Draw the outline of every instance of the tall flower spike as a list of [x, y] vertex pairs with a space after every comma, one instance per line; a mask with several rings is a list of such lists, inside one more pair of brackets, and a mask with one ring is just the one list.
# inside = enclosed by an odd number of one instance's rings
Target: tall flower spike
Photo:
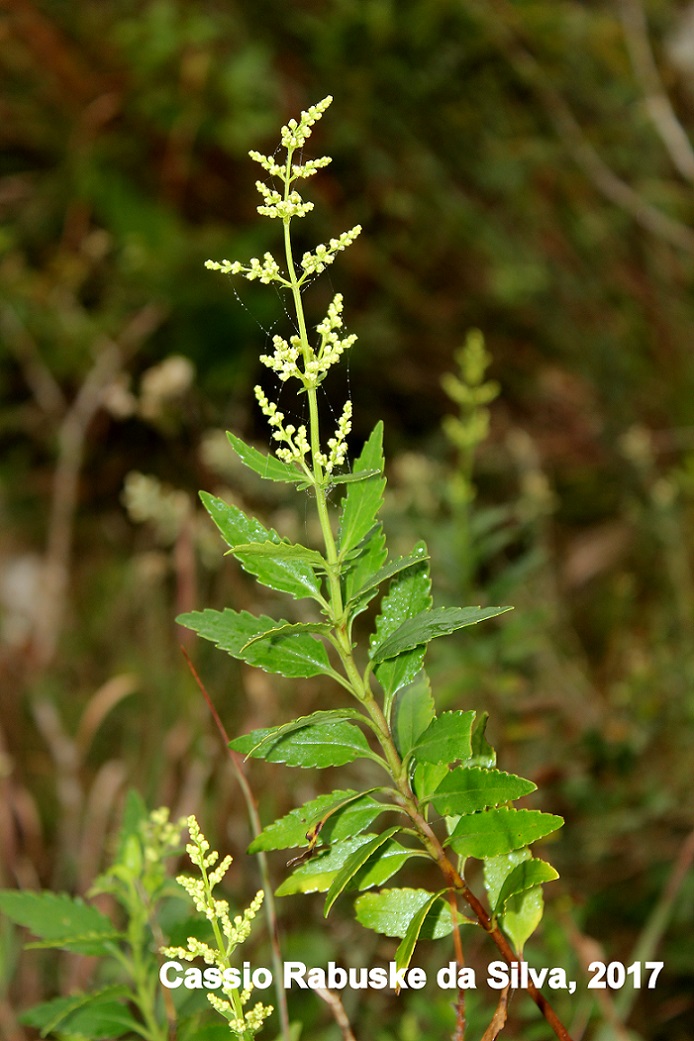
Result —
[[[292, 119], [281, 129], [281, 144], [287, 152], [284, 164], [273, 157], [251, 150], [250, 157], [271, 177], [277, 180], [277, 187], [258, 180], [255, 185], [262, 198], [257, 212], [283, 222], [286, 258], [285, 273], [271, 253], [266, 252], [261, 260], [254, 256], [247, 264], [236, 261], [207, 261], [206, 268], [266, 283], [274, 283], [292, 291], [297, 308], [301, 309], [300, 296], [302, 288], [335, 260], [336, 255], [354, 242], [362, 230], [359, 224], [304, 253], [299, 266], [291, 255], [289, 229], [292, 218], [305, 216], [313, 207], [291, 186], [300, 178], [309, 178], [332, 161], [328, 156], [293, 163], [294, 153], [302, 149], [312, 132], [312, 128], [331, 104], [333, 97], [329, 96], [302, 112], [299, 120]], [[281, 382], [296, 378], [313, 403], [309, 410], [312, 423], [318, 423], [315, 391], [325, 378], [328, 371], [356, 341], [356, 335], [342, 336], [342, 295], [336, 294], [317, 330], [319, 339], [315, 347], [309, 342], [302, 312], [298, 322], [298, 333], [286, 339], [276, 334], [273, 338], [273, 351], [260, 357], [261, 362], [276, 374]], [[256, 399], [271, 428], [277, 457], [284, 462], [297, 466], [311, 482], [320, 479], [320, 471], [328, 475], [344, 463], [347, 455], [347, 437], [351, 429], [351, 404], [345, 405], [334, 435], [321, 450], [317, 428], [309, 434], [306, 427], [285, 423], [285, 416], [258, 385], [255, 389]], [[320, 469], [314, 474], [314, 464]]]

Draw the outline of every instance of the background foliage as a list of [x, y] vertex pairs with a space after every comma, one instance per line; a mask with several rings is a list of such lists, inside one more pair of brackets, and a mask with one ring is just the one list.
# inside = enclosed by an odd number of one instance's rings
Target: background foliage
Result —
[[[179, 651], [173, 615], [204, 603], [261, 609], [254, 588], [218, 558], [214, 535], [194, 506], [198, 486], [232, 498], [286, 529], [285, 505], [234, 470], [217, 434], [226, 427], [268, 440], [251, 402], [260, 351], [285, 320], [280, 302], [248, 285], [238, 299], [202, 266], [207, 256], [261, 255], [265, 247], [246, 151], [269, 141], [286, 117], [331, 92], [336, 100], [320, 146], [336, 160], [315, 184], [323, 198], [309, 231], [314, 242], [358, 222], [366, 231], [316, 297], [316, 314], [335, 288], [345, 294], [350, 328], [360, 334], [348, 377], [360, 436], [383, 416], [391, 465], [386, 524], [407, 550], [423, 535], [448, 602], [511, 602], [518, 608], [503, 629], [432, 653], [432, 670], [449, 706], [487, 708], [501, 766], [541, 783], [546, 807], [568, 820], [550, 857], [563, 876], [541, 938], [547, 963], [634, 958], [639, 943], [667, 961], [662, 983], [633, 1007], [572, 1005], [575, 1036], [626, 1036], [621, 1021], [647, 1039], [691, 1039], [694, 892], [690, 752], [694, 731], [692, 312], [694, 161], [686, 139], [694, 124], [691, 10], [687, 3], [435, 0], [273, 1], [103, 0], [98, 4], [6, 0], [0, 9], [3, 79], [0, 172], [0, 517], [2, 755], [0, 813], [1, 883], [84, 891], [100, 867], [128, 785], [179, 813], [192, 811], [234, 851], [239, 892], [258, 888], [244, 820], [224, 753]], [[490, 434], [474, 455], [475, 498], [459, 493], [472, 453], [446, 435], [441, 418], [458, 410], [440, 383], [471, 326], [483, 329], [500, 395], [490, 404]], [[195, 659], [231, 733], [320, 707], [320, 692], [251, 675], [194, 644]], [[18, 956], [18, 938], [4, 931], [0, 1029], [21, 1040], [15, 1010], [90, 972], [87, 964]], [[280, 903], [289, 957], [389, 957], [345, 922], [327, 938], [317, 905], [311, 918], [290, 900]], [[428, 996], [377, 1020], [382, 1038], [440, 1034], [451, 1015]], [[270, 773], [258, 764], [251, 774], [265, 820], [287, 809]], [[311, 1038], [340, 1036], [326, 1010], [308, 1002], [302, 1013]], [[357, 1037], [368, 1036], [374, 1020], [354, 1003], [348, 1010]]]

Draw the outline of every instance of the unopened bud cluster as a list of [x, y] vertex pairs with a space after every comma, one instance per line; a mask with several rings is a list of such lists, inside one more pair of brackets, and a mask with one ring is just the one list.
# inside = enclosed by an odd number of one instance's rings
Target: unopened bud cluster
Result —
[[276, 454], [284, 462], [297, 464], [310, 474], [306, 461], [310, 449], [305, 425], [301, 425], [297, 428], [292, 424], [284, 424], [285, 417], [276, 404], [269, 401], [261, 387], [256, 385], [254, 392], [262, 412], [267, 418], [270, 426], [274, 428], [273, 439], [280, 442], [281, 447], [276, 448]]

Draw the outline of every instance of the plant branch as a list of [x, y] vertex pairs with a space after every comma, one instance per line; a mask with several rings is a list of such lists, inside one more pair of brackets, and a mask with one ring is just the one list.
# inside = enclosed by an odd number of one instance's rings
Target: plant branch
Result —
[[[455, 891], [449, 890], [447, 894], [452, 916], [454, 949], [458, 969], [464, 968], [465, 963], [460, 932], [459, 916]], [[456, 1031], [454, 1035], [454, 1041], [465, 1041], [466, 1020], [465, 1009], [465, 989], [459, 986], [456, 1004]]]
[[338, 994], [325, 988], [315, 988], [315, 991], [318, 995], [328, 1006], [342, 1034], [343, 1041], [356, 1041], [355, 1037], [352, 1031], [350, 1023], [340, 998]]
[[646, 107], [654, 127], [665, 147], [673, 164], [683, 178], [694, 183], [694, 149], [684, 129], [675, 112], [664, 86], [651, 45], [646, 17], [641, 0], [619, 0], [620, 15], [626, 43], [634, 74], [644, 92]]
[[[453, 890], [460, 893], [473, 912], [479, 924], [490, 937], [505, 960], [509, 965], [520, 962], [509, 942], [499, 928], [493, 921], [481, 902], [449, 859], [438, 837], [420, 812], [415, 798], [410, 789], [409, 796], [404, 797], [404, 808], [415, 825], [428, 852], [437, 863], [447, 885]], [[529, 983], [526, 990], [560, 1041], [571, 1041], [570, 1035], [551, 1004], [534, 984]]]
[[[550, 83], [544, 71], [523, 40], [523, 35], [515, 12], [506, 0], [485, 0], [484, 5], [474, 0], [474, 5], [487, 24], [495, 40], [517, 73], [534, 90], [557, 134], [574, 160], [601, 195], [632, 216], [635, 222], [650, 233], [687, 253], [694, 254], [694, 232], [684, 224], [670, 217], [649, 202], [611, 169], [588, 139], [563, 97]], [[496, 17], [492, 18], [490, 9], [496, 9]]]
[[510, 987], [506, 986], [502, 991], [492, 1020], [482, 1036], [481, 1041], [496, 1041], [496, 1040], [506, 1024], [510, 992]]

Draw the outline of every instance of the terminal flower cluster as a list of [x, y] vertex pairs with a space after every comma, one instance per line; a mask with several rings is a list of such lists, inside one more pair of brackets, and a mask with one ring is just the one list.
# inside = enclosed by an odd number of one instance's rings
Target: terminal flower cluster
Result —
[[302, 113], [298, 124], [295, 119], [291, 119], [281, 130], [281, 144], [289, 152], [302, 147], [311, 135], [311, 127], [321, 118], [332, 102], [332, 95], [328, 96]]
[[[263, 902], [264, 894], [260, 889], [246, 910], [232, 918], [228, 901], [214, 898], [213, 890], [222, 880], [233, 860], [228, 855], [219, 862], [219, 853], [210, 850], [210, 844], [202, 833], [195, 817], [191, 816], [186, 820], [191, 840], [185, 847], [191, 862], [199, 869], [200, 877], [181, 875], [175, 879], [189, 895], [197, 911], [211, 923], [214, 940], [214, 946], [195, 937], [188, 937], [186, 947], [166, 947], [161, 950], [165, 956], [191, 962], [200, 957], [207, 965], [216, 966], [222, 974], [231, 967], [231, 956], [236, 948], [248, 939], [255, 918]], [[240, 992], [238, 988], [223, 986], [224, 999], [208, 991], [208, 999], [212, 1005], [228, 1022], [231, 1031], [244, 1039], [257, 1033], [265, 1020], [273, 1012], [272, 1008], [258, 1003], [251, 1009], [243, 1011], [251, 997], [252, 985]]]
[[[315, 347], [309, 343], [301, 305], [301, 289], [334, 262], [336, 256], [354, 242], [362, 230], [359, 224], [305, 253], [296, 265], [292, 255], [289, 228], [292, 218], [305, 216], [314, 206], [304, 201], [294, 186], [296, 180], [312, 176], [332, 161], [326, 156], [294, 163], [294, 153], [303, 147], [311, 134], [311, 129], [331, 104], [332, 98], [328, 97], [303, 112], [299, 120], [291, 120], [281, 130], [281, 145], [286, 151], [285, 162], [253, 150], [248, 154], [279, 184], [275, 188], [258, 179], [256, 186], [262, 198], [258, 211], [269, 218], [280, 218], [284, 225], [286, 264], [284, 271], [271, 252], [265, 252], [262, 259], [253, 256], [247, 264], [236, 261], [206, 261], [206, 268], [226, 274], [238, 275], [267, 284], [274, 283], [292, 291], [298, 315], [298, 334], [285, 338], [279, 335], [272, 336], [272, 353], [261, 355], [260, 361], [275, 373], [281, 382], [297, 378], [313, 403], [312, 424], [318, 420], [315, 410], [315, 390], [324, 380], [328, 371], [356, 341], [356, 335], [343, 335], [343, 299], [341, 293], [335, 295], [322, 322], [317, 327], [319, 341]], [[349, 402], [344, 406], [334, 433], [322, 450], [316, 426], [311, 437], [306, 426], [287, 423], [277, 404], [270, 401], [262, 388], [254, 387], [256, 399], [272, 430], [272, 439], [279, 443], [274, 451], [281, 461], [296, 465], [312, 478], [310, 462], [327, 475], [345, 463], [347, 455], [347, 437], [351, 430], [352, 409]]]

